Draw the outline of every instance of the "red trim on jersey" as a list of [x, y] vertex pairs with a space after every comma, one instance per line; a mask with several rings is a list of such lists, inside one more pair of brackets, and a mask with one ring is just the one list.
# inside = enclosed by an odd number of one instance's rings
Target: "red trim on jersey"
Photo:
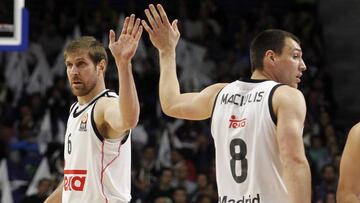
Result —
[[100, 181], [101, 181], [102, 192], [104, 197], [105, 197], [106, 203], [108, 203], [108, 200], [104, 192], [104, 188], [103, 179], [104, 173], [107, 167], [109, 167], [120, 155], [121, 142], [120, 142], [118, 150], [118, 155], [113, 158], [105, 167], [104, 169], [104, 148], [105, 142], [106, 141], [102, 142], [102, 151], [101, 166], [102, 170], [101, 171], [101, 177]]
[[64, 170], [64, 174], [69, 174], [82, 175], [86, 175], [87, 174], [87, 170]]

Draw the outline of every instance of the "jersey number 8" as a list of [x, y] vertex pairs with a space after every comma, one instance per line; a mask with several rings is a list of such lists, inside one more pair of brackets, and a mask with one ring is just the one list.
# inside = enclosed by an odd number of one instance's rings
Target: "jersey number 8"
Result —
[[[237, 183], [241, 183], [245, 181], [247, 177], [248, 163], [246, 157], [245, 159], [247, 152], [247, 147], [245, 141], [239, 138], [235, 138], [237, 139], [233, 139], [230, 143], [230, 153], [231, 157], [230, 164], [232, 175], [234, 179]], [[236, 161], [240, 161], [241, 168], [241, 172], [240, 176], [237, 176], [236, 171]], [[239, 151], [236, 151], [237, 145], [239, 149]]]

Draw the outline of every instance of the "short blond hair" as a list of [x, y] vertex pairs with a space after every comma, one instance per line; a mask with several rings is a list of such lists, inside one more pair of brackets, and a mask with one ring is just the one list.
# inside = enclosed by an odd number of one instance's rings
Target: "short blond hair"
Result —
[[66, 47], [64, 53], [64, 60], [65, 58], [65, 61], [69, 54], [75, 53], [75, 52], [79, 50], [83, 50], [88, 51], [89, 56], [92, 61], [95, 65], [99, 63], [100, 61], [105, 60], [106, 66], [108, 63], [108, 58], [107, 53], [103, 45], [93, 37], [89, 36], [84, 36], [77, 39], [71, 41]]

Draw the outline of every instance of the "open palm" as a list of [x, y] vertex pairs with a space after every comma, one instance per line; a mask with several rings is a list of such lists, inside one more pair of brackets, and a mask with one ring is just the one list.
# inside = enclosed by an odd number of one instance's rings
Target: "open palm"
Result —
[[167, 16], [162, 6], [158, 4], [156, 9], [154, 5], [150, 4], [148, 9], [144, 10], [150, 25], [150, 27], [145, 20], [142, 20], [142, 24], [149, 35], [151, 41], [154, 46], [161, 51], [166, 51], [175, 49], [176, 46], [180, 37], [180, 33], [177, 26], [177, 20], [174, 20], [171, 25]]
[[126, 17], [124, 21], [124, 25], [123, 26], [122, 31], [117, 41], [116, 42], [115, 32], [112, 30], [110, 30], [109, 35], [109, 48], [112, 54], [116, 60], [125, 61], [130, 61], [135, 54], [139, 41], [140, 38], [143, 30], [141, 25], [140, 24], [140, 19], [136, 19], [136, 22], [135, 20], [135, 16], [133, 13], [130, 17]]

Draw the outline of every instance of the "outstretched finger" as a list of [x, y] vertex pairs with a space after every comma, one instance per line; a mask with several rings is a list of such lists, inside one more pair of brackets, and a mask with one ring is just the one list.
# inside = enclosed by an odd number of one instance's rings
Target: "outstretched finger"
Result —
[[159, 11], [162, 21], [163, 22], [166, 24], [170, 24], [166, 13], [161, 4], [157, 4], [157, 7]]
[[162, 23], [162, 21], [158, 13], [158, 12], [153, 4], [150, 4], [149, 7], [152, 15], [154, 19], [157, 24], [157, 25], [161, 25]]
[[139, 26], [138, 30], [135, 36], [135, 40], [138, 42], [141, 36], [143, 31], [143, 27], [141, 26]]
[[153, 32], [153, 31], [149, 26], [145, 20], [142, 20], [141, 22], [146, 31], [150, 34], [154, 33]]
[[126, 17], [124, 21], [121, 34], [126, 34], [127, 29], [129, 22], [129, 17]]
[[133, 36], [135, 36], [138, 31], [140, 23], [140, 19], [138, 17], [135, 22], [135, 24], [131, 34]]
[[127, 34], [131, 34], [133, 29], [135, 19], [135, 15], [133, 14], [131, 14], [129, 22], [127, 29]]
[[112, 30], [110, 30], [109, 35], [109, 45], [115, 42], [115, 32]]
[[150, 12], [149, 9], [145, 9], [145, 15], [146, 15], [149, 22], [149, 23], [153, 29], [157, 28], [158, 27], [156, 23], [153, 18], [153, 17]]

